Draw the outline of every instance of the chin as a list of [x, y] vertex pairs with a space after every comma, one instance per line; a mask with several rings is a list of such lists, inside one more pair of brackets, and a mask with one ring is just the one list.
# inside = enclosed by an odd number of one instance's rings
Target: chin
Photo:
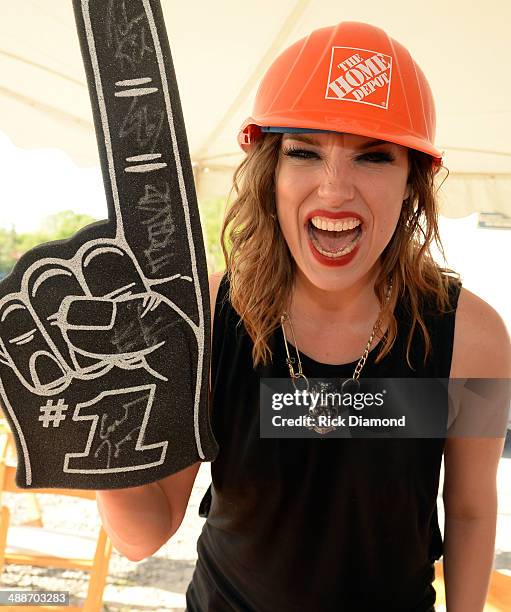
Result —
[[352, 287], [361, 281], [376, 274], [380, 256], [376, 256], [372, 262], [368, 261], [367, 253], [362, 250], [353, 252], [350, 257], [344, 259], [341, 263], [324, 261], [317, 257], [312, 256], [310, 249], [305, 254], [301, 252], [299, 260], [295, 258], [296, 273], [300, 276], [303, 281], [318, 290], [330, 293], [339, 293]]
[[359, 281], [363, 275], [362, 271], [357, 269], [345, 270], [337, 268], [326, 268], [323, 270], [311, 269], [311, 266], [303, 266], [297, 265], [297, 272], [303, 281], [318, 290], [330, 293], [338, 293], [351, 287]]

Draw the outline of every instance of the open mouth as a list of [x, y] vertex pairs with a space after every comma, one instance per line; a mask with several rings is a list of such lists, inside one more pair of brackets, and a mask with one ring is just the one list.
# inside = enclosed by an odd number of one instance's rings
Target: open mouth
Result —
[[355, 249], [361, 238], [362, 234], [362, 223], [360, 219], [355, 217], [350, 217], [339, 219], [335, 219], [319, 216], [315, 216], [308, 220], [308, 233], [313, 247], [323, 256], [333, 260], [342, 258], [349, 254]]

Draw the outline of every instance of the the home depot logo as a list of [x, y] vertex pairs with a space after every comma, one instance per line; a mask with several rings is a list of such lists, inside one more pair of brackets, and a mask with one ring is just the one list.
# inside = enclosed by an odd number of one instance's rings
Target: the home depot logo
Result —
[[369, 50], [345, 47], [332, 47], [332, 53], [326, 95], [326, 99], [343, 100], [387, 108], [390, 91], [392, 68], [392, 56]]

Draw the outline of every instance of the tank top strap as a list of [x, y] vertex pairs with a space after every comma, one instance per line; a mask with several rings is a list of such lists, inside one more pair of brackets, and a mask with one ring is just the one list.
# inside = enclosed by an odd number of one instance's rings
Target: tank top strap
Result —
[[213, 325], [211, 373], [212, 375], [213, 389], [219, 371], [221, 362], [228, 358], [233, 359], [237, 357], [241, 357], [240, 351], [244, 354], [250, 349], [251, 341], [239, 316], [231, 304], [229, 297], [230, 286], [227, 274], [225, 272], [220, 282], [215, 304]]
[[[448, 285], [448, 306], [445, 312], [439, 312], [433, 297], [423, 299], [422, 315], [430, 337], [431, 347], [431, 352], [425, 365], [424, 362], [424, 351], [425, 347], [421, 331], [417, 325], [414, 334], [414, 338], [410, 350], [413, 364], [419, 372], [418, 376], [441, 378], [449, 378], [453, 351], [456, 313], [458, 301], [462, 285], [461, 281], [456, 278], [451, 278]], [[409, 314], [407, 311], [407, 323], [410, 324]]]

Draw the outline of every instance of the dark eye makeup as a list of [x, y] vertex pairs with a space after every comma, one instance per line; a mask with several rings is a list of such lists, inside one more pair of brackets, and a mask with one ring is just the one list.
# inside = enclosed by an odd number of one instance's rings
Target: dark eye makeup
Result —
[[385, 151], [376, 151], [374, 152], [369, 152], [356, 156], [356, 160], [372, 162], [373, 163], [390, 163], [396, 160], [392, 153]]
[[[378, 164], [383, 163], [391, 163], [395, 161], [395, 157], [390, 151], [375, 151], [373, 152], [367, 152], [355, 156], [355, 161], [374, 163]], [[282, 155], [296, 159], [307, 160], [316, 160], [321, 158], [320, 154], [313, 150], [292, 146], [282, 148]]]
[[283, 155], [293, 158], [304, 159], [318, 159], [320, 158], [319, 154], [314, 151], [297, 147], [290, 146], [283, 149], [282, 151]]

